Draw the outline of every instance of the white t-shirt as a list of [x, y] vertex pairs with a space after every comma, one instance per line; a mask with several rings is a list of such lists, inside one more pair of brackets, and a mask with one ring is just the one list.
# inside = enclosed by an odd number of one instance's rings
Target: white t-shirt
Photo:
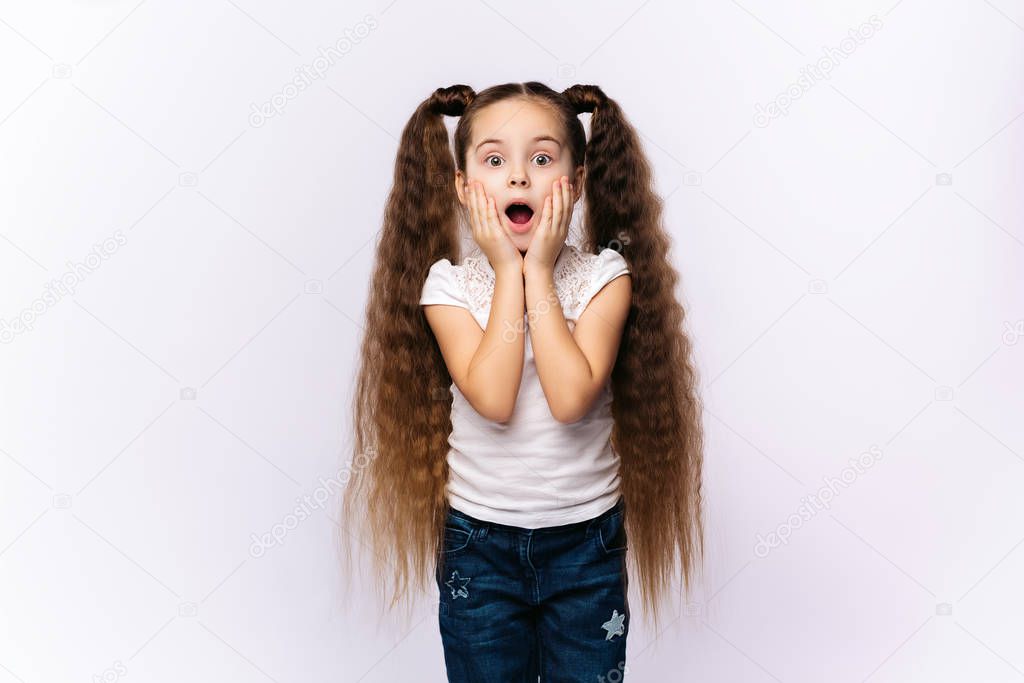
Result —
[[[481, 520], [534, 529], [588, 520], [613, 507], [619, 496], [619, 456], [611, 447], [610, 436], [612, 428], [610, 379], [584, 418], [564, 425], [552, 417], [536, 371], [527, 319], [524, 314], [525, 348], [521, 384], [511, 419], [505, 425], [481, 417], [453, 382], [452, 431], [449, 438], [447, 495], [451, 506]], [[630, 271], [620, 252], [607, 247], [595, 256], [566, 243], [554, 264], [554, 283], [570, 333], [592, 297], [611, 280]], [[458, 266], [443, 258], [431, 265], [419, 303], [455, 305], [468, 309], [483, 330], [487, 326], [496, 277], [485, 255], [478, 251]]]

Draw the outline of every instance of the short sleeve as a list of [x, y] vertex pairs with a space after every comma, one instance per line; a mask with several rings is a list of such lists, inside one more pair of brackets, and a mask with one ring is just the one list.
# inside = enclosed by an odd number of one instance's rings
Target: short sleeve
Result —
[[448, 259], [442, 259], [431, 265], [426, 279], [423, 286], [419, 303], [420, 305], [439, 304], [453, 305], [469, 309], [468, 301], [456, 277], [455, 268]]
[[631, 273], [625, 259], [617, 250], [610, 248], [605, 248], [597, 256], [597, 260], [594, 266], [589, 287], [585, 294], [581, 303], [580, 312], [584, 310], [594, 296], [607, 284], [619, 276]]

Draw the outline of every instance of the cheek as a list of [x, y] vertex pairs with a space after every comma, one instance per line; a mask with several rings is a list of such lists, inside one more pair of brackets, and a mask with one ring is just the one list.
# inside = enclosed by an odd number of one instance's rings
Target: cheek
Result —
[[571, 182], [574, 180], [572, 170], [568, 164], [561, 164], [557, 165], [553, 165], [545, 170], [545, 179], [548, 183], [549, 186], [563, 176], [567, 176]]
[[509, 190], [504, 185], [501, 181], [492, 181], [485, 182], [483, 186], [485, 194], [489, 198], [493, 198], [495, 203], [495, 210], [499, 216], [503, 215], [502, 207], [501, 203], [502, 201], [501, 197], [507, 194]]
[[482, 188], [485, 195], [489, 197], [496, 197], [500, 192], [504, 191], [503, 186], [500, 180], [496, 180], [493, 176], [490, 177], [486, 174], [469, 174], [466, 179], [466, 182], [471, 181], [479, 183]]

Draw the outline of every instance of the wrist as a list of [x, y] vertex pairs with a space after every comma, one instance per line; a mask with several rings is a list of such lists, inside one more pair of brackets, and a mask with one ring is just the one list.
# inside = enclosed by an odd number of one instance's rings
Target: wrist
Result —
[[523, 270], [524, 277], [528, 279], [538, 279], [547, 276], [553, 277], [553, 264], [538, 263], [524, 259]]
[[517, 278], [521, 280], [523, 277], [523, 271], [519, 264], [515, 263], [502, 263], [492, 267], [495, 273], [496, 278]]

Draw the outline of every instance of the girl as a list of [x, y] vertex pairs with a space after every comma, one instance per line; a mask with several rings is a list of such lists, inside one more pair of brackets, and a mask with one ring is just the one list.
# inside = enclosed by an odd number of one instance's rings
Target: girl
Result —
[[[627, 600], [627, 576], [637, 577], [645, 607], [657, 626], [659, 607], [679, 563], [686, 591], [703, 556], [701, 412], [683, 309], [675, 297], [676, 273], [667, 257], [670, 244], [639, 137], [617, 104], [594, 85], [575, 85], [560, 93], [538, 82], [493, 86], [478, 94], [463, 84], [439, 89], [420, 104], [403, 131], [376, 257], [354, 404], [355, 459], [342, 514], [343, 524], [366, 524], [366, 543], [372, 550], [382, 585], [394, 581], [392, 607], [431, 572], [439, 592], [438, 617], [449, 681], [621, 681], [631, 616]], [[583, 196], [583, 248], [565, 243], [573, 206]], [[459, 215], [468, 223], [477, 251], [459, 261]], [[443, 116], [458, 117], [452, 153]], [[586, 139], [580, 113], [590, 113], [591, 140]], [[634, 563], [627, 573], [627, 544]]]

